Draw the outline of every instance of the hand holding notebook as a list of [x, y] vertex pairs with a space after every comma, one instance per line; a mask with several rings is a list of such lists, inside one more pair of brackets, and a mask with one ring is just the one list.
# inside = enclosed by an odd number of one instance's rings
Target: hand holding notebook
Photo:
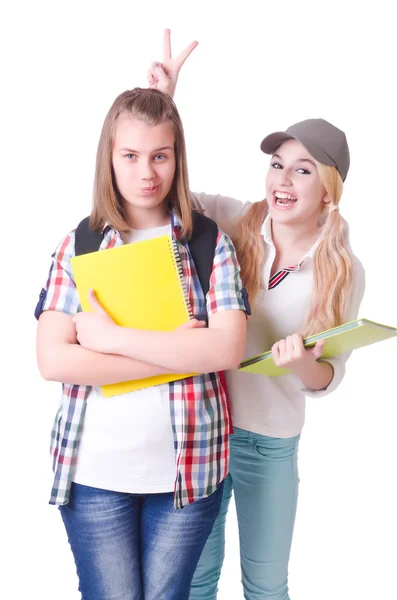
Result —
[[[116, 324], [126, 327], [146, 330], [169, 331], [189, 322], [192, 317], [183, 281], [177, 248], [169, 235], [78, 256], [71, 259], [72, 268], [83, 311], [92, 311], [88, 297], [88, 290], [93, 289], [100, 303]], [[102, 386], [104, 396], [112, 396], [188, 377], [193, 374], [163, 375], [137, 380]]]
[[78, 342], [85, 348], [95, 352], [111, 354], [115, 353], [113, 345], [115, 336], [119, 327], [100, 303], [93, 289], [88, 289], [88, 305], [89, 309], [77, 313], [72, 320], [76, 328]]
[[[77, 337], [79, 342], [83, 347], [96, 352], [111, 354], [118, 354], [117, 342], [118, 334], [117, 330], [121, 330], [120, 326], [116, 324], [97, 299], [94, 289], [90, 289], [88, 293], [88, 302], [93, 311], [87, 311], [79, 312], [74, 316], [72, 320], [76, 327]], [[206, 327], [206, 322], [195, 319], [191, 319], [176, 328], [176, 330], [183, 330], [200, 329]]]
[[[308, 348], [314, 346], [319, 340], [324, 339], [325, 343], [322, 358], [328, 358], [393, 337], [397, 336], [397, 328], [382, 325], [366, 319], [359, 319], [354, 321], [309, 337], [304, 340], [304, 346]], [[288, 369], [278, 367], [274, 363], [271, 350], [257, 356], [246, 359], [240, 365], [239, 370], [241, 371], [272, 376], [277, 376], [289, 373]]]

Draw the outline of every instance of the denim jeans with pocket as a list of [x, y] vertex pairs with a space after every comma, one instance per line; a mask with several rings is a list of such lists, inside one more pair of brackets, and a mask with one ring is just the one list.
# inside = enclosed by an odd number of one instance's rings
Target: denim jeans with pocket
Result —
[[73, 483], [69, 503], [59, 507], [61, 512], [75, 560], [82, 600], [188, 600], [191, 580], [202, 550], [220, 510], [223, 487], [223, 481], [214, 493], [181, 509], [176, 510], [173, 505], [173, 493], [139, 494], [120, 493]]

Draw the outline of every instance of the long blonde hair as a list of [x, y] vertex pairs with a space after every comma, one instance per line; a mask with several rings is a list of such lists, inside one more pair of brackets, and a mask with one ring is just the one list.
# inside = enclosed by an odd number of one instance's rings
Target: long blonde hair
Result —
[[93, 207], [90, 220], [90, 225], [93, 230], [100, 229], [107, 223], [120, 232], [129, 230], [122, 202], [122, 198], [117, 188], [112, 165], [112, 153], [117, 120], [121, 114], [126, 114], [150, 125], [157, 125], [168, 121], [172, 123], [175, 137], [175, 144], [174, 148], [176, 164], [174, 179], [169, 193], [166, 199], [169, 207], [174, 209], [181, 222], [181, 237], [190, 237], [192, 230], [192, 219], [185, 143], [183, 127], [178, 111], [172, 99], [168, 96], [154, 89], [146, 89], [137, 88], [123, 92], [116, 98], [105, 119], [98, 145], [95, 176], [94, 182]]
[[[343, 183], [337, 168], [316, 162], [320, 178], [331, 201], [324, 205], [319, 231], [320, 240], [313, 257], [313, 289], [310, 309], [301, 332], [305, 337], [342, 324], [347, 321], [352, 287], [353, 271], [353, 255], [350, 247], [347, 222], [339, 213], [339, 203], [343, 189]], [[261, 228], [269, 209], [266, 199], [252, 205], [238, 222], [235, 235], [233, 239], [240, 264], [242, 278], [252, 306], [261, 286], [261, 274], [265, 253], [265, 247], [261, 234]]]

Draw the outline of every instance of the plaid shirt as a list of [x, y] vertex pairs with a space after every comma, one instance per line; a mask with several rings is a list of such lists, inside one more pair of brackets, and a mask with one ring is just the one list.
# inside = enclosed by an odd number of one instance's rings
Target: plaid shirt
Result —
[[[226, 393], [220, 382], [218, 374], [208, 373], [169, 383], [171, 417], [176, 455], [175, 506], [179, 508], [211, 494], [228, 473], [230, 423], [228, 414]], [[222, 310], [237, 309], [247, 311], [246, 294], [241, 282], [235, 250], [228, 236], [219, 231], [210, 281], [210, 287], [206, 299], [203, 294], [187, 241], [179, 241], [180, 224], [174, 213], [172, 219], [173, 236], [178, 246], [186, 288], [194, 317], [204, 318], [207, 310], [208, 317]], [[87, 399], [92, 386], [75, 385], [64, 383], [62, 387], [62, 401], [55, 418], [51, 439], [51, 452], [55, 476], [50, 504], [67, 504], [78, 453]], [[42, 290], [36, 312], [37, 318], [43, 310], [58, 310], [72, 316], [82, 309], [71, 269], [70, 260], [75, 254], [74, 244], [75, 236], [73, 231], [62, 240], [52, 257], [52, 262], [46, 288]], [[108, 226], [99, 250], [109, 249], [123, 244], [120, 233]]]

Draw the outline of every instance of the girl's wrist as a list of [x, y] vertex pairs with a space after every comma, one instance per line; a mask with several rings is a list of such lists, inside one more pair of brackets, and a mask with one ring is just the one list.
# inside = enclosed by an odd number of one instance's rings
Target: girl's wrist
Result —
[[127, 328], [120, 326], [115, 324], [113, 333], [112, 334], [111, 339], [109, 339], [108, 349], [108, 353], [113, 354], [122, 355], [120, 356], [125, 356], [123, 350], [125, 347], [126, 340]]
[[301, 379], [307, 375], [314, 374], [321, 371], [322, 367], [312, 355], [309, 354], [303, 358], [295, 363], [291, 364], [290, 369]]
[[333, 366], [326, 362], [320, 362], [313, 358], [311, 358], [304, 363], [290, 368], [298, 378], [303, 383], [305, 387], [315, 390], [322, 390], [327, 388], [333, 379]]

